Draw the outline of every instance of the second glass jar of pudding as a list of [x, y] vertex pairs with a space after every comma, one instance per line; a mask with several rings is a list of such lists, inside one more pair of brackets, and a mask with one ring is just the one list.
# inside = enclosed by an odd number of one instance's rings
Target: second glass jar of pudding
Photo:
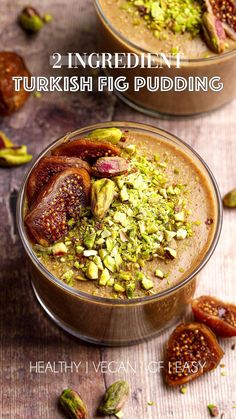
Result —
[[[34, 291], [40, 303], [55, 322], [70, 333], [89, 342], [113, 346], [132, 344], [155, 336], [177, 321], [186, 309], [195, 292], [197, 276], [211, 257], [219, 238], [222, 220], [222, 208], [220, 195], [215, 179], [207, 166], [191, 148], [173, 135], [154, 127], [135, 123], [110, 122], [91, 126], [73, 132], [58, 140], [44, 150], [26, 177], [19, 194], [17, 216], [19, 232], [29, 261]], [[46, 184], [40, 184], [40, 179], [54, 173], [55, 165], [68, 164], [68, 143], [71, 158], [75, 159], [78, 148], [86, 153], [86, 140], [96, 129], [95, 147], [98, 140], [100, 149], [104, 131], [114, 128], [123, 133], [116, 147], [120, 147], [121, 153], [129, 153], [130, 172], [112, 179], [118, 189], [105, 218], [98, 222], [91, 213], [88, 206], [88, 214], [78, 220], [68, 219], [68, 232], [66, 237], [62, 237], [56, 253], [50, 247], [37, 244], [29, 233], [29, 215], [36, 211], [41, 221], [34, 225], [40, 236], [43, 232], [39, 226], [51, 213], [54, 201], [51, 196], [49, 208], [44, 207]], [[87, 266], [97, 264], [96, 276], [88, 275]], [[29, 193], [32, 188], [38, 191], [33, 204]], [[87, 228], [93, 237], [92, 252], [90, 240], [85, 239]], [[110, 263], [115, 260], [118, 264], [114, 270]], [[105, 265], [109, 280], [103, 275]], [[48, 169], [46, 174], [43, 170], [46, 161]], [[37, 177], [31, 175], [37, 171]], [[133, 155], [135, 145], [137, 152]], [[117, 249], [120, 256], [117, 260]], [[92, 185], [95, 180], [92, 175]]]
[[[190, 116], [214, 110], [233, 100], [236, 96], [236, 39], [226, 38], [227, 49], [222, 53], [213, 53], [207, 46], [200, 35], [194, 37], [187, 32], [183, 34], [168, 32], [168, 42], [164, 35], [156, 37], [155, 31], [151, 30], [142, 17], [142, 13], [134, 10], [135, 6], [126, 0], [94, 0], [98, 17], [99, 51], [113, 53], [134, 53], [138, 56], [163, 52], [167, 55], [177, 51], [183, 54], [180, 68], [176, 68], [177, 62], [172, 56], [171, 69], [158, 58], [153, 58], [153, 65], [157, 66], [161, 64], [161, 68], [132, 68], [106, 69], [106, 74], [114, 77], [125, 76], [130, 88], [122, 93], [116, 91], [117, 95], [129, 105], [142, 112], [155, 116], [165, 115], [170, 116]], [[150, 91], [147, 86], [149, 82], [138, 91], [133, 91], [134, 77], [142, 77], [146, 80], [150, 79], [153, 87], [157, 83], [155, 78], [167, 77], [174, 82], [177, 77], [186, 79], [189, 85], [182, 91], [175, 91], [173, 87], [168, 91]], [[195, 87], [191, 87], [190, 77], [197, 83], [201, 80], [206, 82], [206, 91], [200, 87], [198, 92]], [[213, 84], [213, 89], [208, 82], [217, 76]]]

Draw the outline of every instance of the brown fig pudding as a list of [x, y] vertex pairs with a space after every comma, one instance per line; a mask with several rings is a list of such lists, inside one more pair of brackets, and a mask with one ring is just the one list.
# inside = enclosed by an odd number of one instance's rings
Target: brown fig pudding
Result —
[[[144, 57], [145, 67], [143, 63], [134, 68], [106, 68], [107, 74], [115, 78], [124, 76], [129, 84], [129, 89], [122, 92], [116, 92], [124, 101], [138, 110], [156, 116], [165, 115], [182, 116], [193, 115], [213, 110], [234, 99], [236, 94], [236, 4], [231, 0], [222, 1], [209, 0], [203, 1], [197, 0], [173, 0], [169, 1], [143, 0], [95, 0], [95, 5], [98, 16], [99, 48], [101, 52], [115, 53], [136, 54], [139, 58]], [[138, 77], [144, 78], [144, 84], [136, 91], [134, 80]], [[163, 78], [168, 78], [167, 85], [172, 86], [169, 90], [165, 90], [161, 87]], [[162, 58], [161, 54], [171, 58], [170, 68]], [[148, 69], [149, 57], [152, 53], [152, 67]], [[181, 57], [180, 69], [176, 58], [178, 53]], [[182, 89], [177, 87], [180, 82]], [[223, 89], [219, 86], [223, 83]]]
[[19, 195], [17, 215], [19, 230], [30, 264], [33, 288], [39, 301], [55, 322], [71, 333], [87, 341], [109, 345], [121, 345], [134, 343], [155, 336], [178, 319], [190, 302], [196, 288], [196, 276], [212, 255], [220, 234], [222, 215], [221, 201], [217, 185], [211, 172], [201, 159], [190, 147], [174, 136], [157, 128], [140, 124], [115, 122], [100, 124], [78, 130], [56, 141], [41, 154], [24, 181]]

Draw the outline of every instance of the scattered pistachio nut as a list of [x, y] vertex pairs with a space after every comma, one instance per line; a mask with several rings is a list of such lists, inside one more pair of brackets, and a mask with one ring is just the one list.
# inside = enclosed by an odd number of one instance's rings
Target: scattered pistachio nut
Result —
[[164, 274], [160, 269], [156, 269], [155, 274], [155, 276], [161, 279], [165, 278], [164, 277]]
[[111, 415], [116, 414], [121, 411], [129, 395], [129, 384], [126, 382], [128, 381], [120, 380], [116, 382], [115, 382], [108, 388], [106, 392], [102, 403], [99, 408], [99, 412], [105, 415]]
[[90, 261], [87, 267], [86, 274], [87, 278], [93, 280], [99, 279], [98, 278], [98, 266], [92, 261]]
[[134, 144], [130, 144], [125, 147], [125, 151], [130, 155], [132, 155], [136, 153], [136, 146]]
[[142, 285], [143, 289], [148, 290], [152, 289], [154, 286], [153, 281], [152, 281], [149, 279], [145, 277], [143, 277], [142, 281]]
[[126, 290], [123, 286], [117, 283], [114, 285], [114, 290], [119, 293], [124, 293]]
[[114, 198], [115, 192], [115, 184], [113, 181], [109, 179], [104, 178], [99, 180], [98, 180], [93, 183], [91, 193], [91, 209], [94, 216], [100, 219], [104, 218], [104, 217], [109, 209], [112, 202]]
[[182, 394], [186, 394], [187, 392], [187, 386], [183, 385], [184, 386], [180, 386], [180, 393]]
[[236, 189], [233, 189], [233, 190], [226, 194], [223, 199], [223, 203], [225, 207], [232, 208], [236, 208]]
[[103, 269], [102, 273], [101, 273], [99, 281], [99, 285], [104, 286], [106, 286], [107, 283], [110, 278], [110, 274], [108, 269], [106, 268], [104, 269]]
[[218, 417], [219, 415], [219, 410], [217, 406], [213, 404], [210, 404], [206, 407], [208, 407], [209, 412], [211, 416], [212, 417]]
[[117, 128], [113, 127], [114, 128], [109, 128], [99, 129], [93, 130], [88, 136], [88, 138], [92, 138], [96, 139], [97, 138], [100, 140], [106, 140], [114, 144], [118, 143], [123, 135], [121, 130]]
[[61, 256], [65, 254], [67, 254], [68, 250], [66, 246], [63, 242], [59, 242], [55, 244], [52, 247], [52, 254], [55, 256]]
[[39, 32], [41, 30], [44, 25], [44, 23], [43, 19], [40, 15], [36, 9], [30, 6], [27, 6], [22, 10], [20, 15], [19, 18], [20, 23], [23, 29], [28, 32], [35, 33]]
[[27, 153], [27, 147], [23, 145], [21, 146], [14, 146], [10, 147], [0, 148], [0, 166], [5, 167], [11, 167], [21, 165], [29, 162], [32, 160], [33, 156]]
[[87, 408], [85, 404], [82, 400], [80, 396], [76, 391], [69, 388], [63, 391], [61, 395], [59, 400], [60, 404], [68, 416], [73, 419], [85, 419], [88, 417]]
[[73, 284], [74, 272], [71, 268], [70, 270], [68, 270], [65, 272], [64, 273], [61, 278], [62, 280], [66, 282], [66, 284], [70, 285], [72, 286]]
[[[136, 7], [138, 14], [136, 14], [137, 20], [135, 18], [134, 24], [138, 24], [140, 20], [144, 20], [149, 30], [152, 30], [155, 37], [164, 40], [168, 39], [168, 32], [165, 33], [166, 30], [175, 33], [175, 34], [189, 32], [193, 37], [199, 34], [201, 25], [202, 6], [201, 2], [197, 2], [193, 0], [173, 0], [169, 1], [163, 0], [159, 1], [153, 0], [129, 0], [130, 4]], [[139, 14], [140, 19], [138, 19]]]
[[226, 36], [224, 28], [220, 20], [217, 19], [213, 14], [209, 12], [205, 12], [203, 15], [202, 19], [203, 33], [205, 40], [211, 50], [217, 53], [223, 53], [225, 50], [225, 40]]
[[4, 132], [0, 131], [0, 166], [6, 167], [10, 167], [19, 165], [27, 163], [32, 160], [32, 156], [27, 153], [27, 148], [25, 145], [19, 146], [15, 146], [10, 139], [6, 136]]
[[53, 16], [51, 14], [47, 13], [43, 16], [43, 19], [44, 23], [48, 23], [52, 21], [53, 20]]
[[14, 146], [12, 142], [6, 135], [4, 132], [0, 131], [0, 150], [4, 148], [14, 147], [12, 146]]
[[169, 247], [167, 247], [163, 250], [165, 250], [165, 254], [166, 258], [173, 259], [175, 259], [177, 257], [177, 253], [176, 250]]
[[93, 248], [96, 237], [96, 233], [90, 233], [85, 235], [83, 241], [84, 241], [84, 245], [85, 245], [87, 249], [92, 250]]

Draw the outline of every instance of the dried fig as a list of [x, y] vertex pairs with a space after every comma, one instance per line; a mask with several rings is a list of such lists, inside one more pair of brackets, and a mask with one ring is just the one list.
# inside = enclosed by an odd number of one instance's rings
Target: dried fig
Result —
[[13, 52], [0, 52], [0, 115], [8, 115], [12, 113], [22, 106], [25, 102], [29, 95], [21, 86], [20, 92], [16, 92], [14, 88], [14, 83], [11, 77], [17, 76], [26, 77], [30, 77], [30, 74], [23, 60], [20, 56]]
[[80, 139], [65, 143], [56, 148], [52, 152], [52, 154], [57, 156], [61, 155], [68, 156], [78, 157], [89, 162], [93, 162], [99, 158], [99, 157], [116, 156], [120, 155], [120, 148], [110, 143], [86, 139]]
[[89, 172], [91, 171], [90, 167], [88, 163], [80, 159], [75, 157], [53, 156], [47, 156], [42, 158], [32, 171], [28, 180], [27, 187], [27, 194], [28, 204], [30, 207], [38, 194], [41, 190], [54, 174], [58, 173], [70, 167], [75, 168], [83, 168]]
[[214, 297], [208, 296], [202, 296], [197, 299], [193, 300], [192, 305], [192, 309], [196, 319], [200, 322], [204, 323], [214, 331], [216, 335], [223, 337], [231, 337], [236, 336], [236, 306], [232, 304], [226, 303]]
[[76, 220], [80, 216], [82, 207], [85, 207], [89, 201], [90, 189], [91, 185], [90, 180], [90, 176], [86, 170], [79, 168], [70, 168], [54, 175], [51, 178], [41, 191], [36, 201], [35, 201], [33, 209], [29, 212], [25, 219], [25, 223], [32, 237], [41, 245], [46, 246], [57, 241], [67, 233], [68, 227], [67, 220], [72, 217]]
[[114, 157], [100, 157], [92, 167], [92, 172], [95, 177], [102, 177], [100, 178], [107, 177], [112, 177], [121, 175], [127, 173], [129, 169], [129, 165], [128, 161], [121, 157], [118, 156]]
[[188, 323], [186, 324], [181, 324], [174, 330], [169, 339], [166, 353], [164, 373], [167, 384], [171, 386], [178, 386], [188, 382], [215, 368], [219, 363], [224, 353], [219, 345], [214, 333], [205, 325], [198, 323]]

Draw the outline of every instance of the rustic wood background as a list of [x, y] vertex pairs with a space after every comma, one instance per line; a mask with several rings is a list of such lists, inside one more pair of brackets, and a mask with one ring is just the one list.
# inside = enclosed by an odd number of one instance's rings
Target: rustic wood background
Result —
[[[223, 419], [236, 418], [236, 385], [236, 351], [231, 348], [236, 339], [221, 341], [225, 353], [224, 362], [225, 368], [220, 368], [189, 385], [187, 393], [183, 395], [177, 390], [168, 389], [163, 385], [161, 374], [150, 373], [147, 368], [150, 362], [162, 360], [163, 350], [169, 331], [153, 341], [132, 347], [108, 349], [85, 344], [63, 332], [48, 318], [35, 299], [31, 288], [23, 250], [16, 230], [15, 219], [15, 209], [18, 190], [28, 167], [0, 169], [0, 216], [1, 284], [0, 301], [1, 321], [0, 325], [1, 343], [1, 399], [0, 416], [5, 419], [11, 418], [34, 419], [63, 418], [57, 406], [57, 397], [67, 385], [78, 389], [88, 405], [92, 417], [96, 417], [96, 408], [105, 389], [110, 383], [120, 378], [126, 378], [131, 384], [132, 396], [124, 410], [124, 418], [148, 419], [152, 418], [201, 419], [209, 417], [207, 405], [212, 402], [219, 406]], [[40, 100], [32, 96], [22, 110], [10, 117], [0, 119], [0, 127], [15, 143], [26, 144], [35, 157], [51, 141], [67, 132], [91, 123], [110, 120], [130, 120], [150, 123], [172, 132], [192, 145], [208, 163], [217, 178], [222, 195], [236, 185], [236, 101], [211, 114], [193, 119], [171, 120], [160, 120], [144, 116], [130, 109], [112, 95], [92, 93], [70, 94], [44, 94]], [[40, 0], [30, 2], [43, 12], [50, 12], [54, 18], [37, 36], [29, 37], [17, 26], [17, 15], [25, 4], [25, 0], [0, 0], [0, 49], [17, 51], [24, 57], [33, 75], [45, 75], [51, 72], [48, 57], [53, 51], [94, 51], [96, 34], [96, 18], [92, 0]], [[202, 275], [197, 294], [209, 293], [224, 297], [236, 303], [235, 284], [236, 260], [235, 256], [236, 230], [236, 211], [225, 211], [223, 231], [218, 248]], [[89, 373], [30, 373], [30, 364], [37, 361], [52, 362], [62, 361], [82, 363], [84, 369], [86, 360], [90, 363]], [[92, 362], [96, 367], [101, 360], [129, 363], [137, 372], [95, 373]], [[151, 407], [147, 402], [155, 402]]]

